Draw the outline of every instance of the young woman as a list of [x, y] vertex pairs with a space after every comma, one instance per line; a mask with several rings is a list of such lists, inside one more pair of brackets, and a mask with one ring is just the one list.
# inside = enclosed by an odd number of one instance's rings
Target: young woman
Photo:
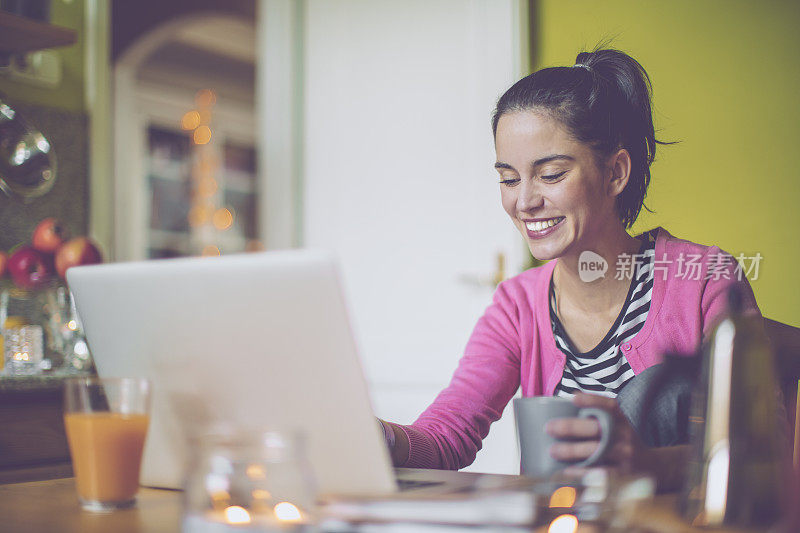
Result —
[[[688, 450], [684, 434], [674, 429], [681, 414], [667, 408], [665, 420], [650, 420], [648, 429], [636, 429], [619, 405], [627, 392], [631, 415], [642, 400], [633, 384], [668, 353], [692, 356], [725, 309], [726, 291], [734, 284], [741, 288], [744, 312], [760, 315], [752, 291], [733, 257], [717, 248], [699, 245], [673, 237], [660, 227], [635, 237], [627, 233], [643, 206], [657, 145], [650, 106], [651, 90], [648, 76], [638, 61], [619, 51], [606, 49], [580, 53], [574, 66], [542, 69], [518, 81], [498, 101], [492, 122], [503, 207], [526, 240], [535, 259], [550, 261], [499, 284], [491, 304], [476, 326], [450, 384], [412, 425], [383, 424], [396, 466], [459, 469], [472, 463], [489, 428], [521, 385], [523, 396], [552, 395], [571, 397], [576, 405], [598, 407], [614, 413], [617, 423], [608, 465], [653, 472], [663, 487], [675, 486]], [[549, 451], [557, 459], [577, 461], [589, 457], [599, 442], [599, 428], [595, 419], [562, 419], [551, 422], [545, 430], [563, 440]], [[591, 261], [598, 268], [608, 265], [603, 277], [587, 267]]]

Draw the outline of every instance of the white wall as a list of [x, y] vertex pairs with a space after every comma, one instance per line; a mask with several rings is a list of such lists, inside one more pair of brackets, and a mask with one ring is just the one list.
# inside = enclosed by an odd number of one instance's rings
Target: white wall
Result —
[[[500, 205], [489, 116], [497, 97], [520, 76], [519, 2], [514, 0], [419, 0], [399, 2], [388, 0], [310, 0], [305, 3], [304, 48], [303, 244], [332, 248], [339, 254], [356, 329], [377, 414], [397, 422], [410, 423], [450, 379], [473, 325], [491, 299], [492, 288], [472, 286], [460, 279], [466, 275], [489, 277], [494, 272], [496, 252], [508, 254], [512, 268], [521, 265], [524, 246]], [[493, 450], [490, 441], [473, 468], [486, 471], [518, 472], [514, 454], [513, 423], [505, 416]]]

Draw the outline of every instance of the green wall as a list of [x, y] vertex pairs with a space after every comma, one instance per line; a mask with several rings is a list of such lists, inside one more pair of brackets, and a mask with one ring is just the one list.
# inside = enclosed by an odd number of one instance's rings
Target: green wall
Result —
[[649, 1], [635, 0], [542, 0], [534, 2], [531, 13], [534, 44], [534, 68], [573, 64], [578, 51], [592, 48], [600, 41], [613, 37], [611, 46], [627, 52], [640, 61], [650, 75], [654, 90], [654, 116], [660, 140], [680, 140], [678, 145], [659, 146], [646, 204], [657, 213], [642, 213], [633, 230], [638, 231], [661, 225], [677, 236], [705, 244], [716, 244], [733, 254], [762, 255], [758, 280], [750, 280], [764, 316], [800, 327], [800, 277], [794, 267], [800, 266], [800, 249], [796, 232], [800, 227], [800, 180], [796, 153], [800, 155], [800, 71], [796, 52], [800, 49], [800, 1], [693, 0]]
[[20, 243], [29, 241], [33, 229], [40, 220], [46, 217], [58, 217], [76, 235], [86, 234], [88, 225], [89, 150], [88, 121], [84, 95], [84, 49], [84, 20], [85, 0], [53, 0], [51, 10], [51, 23], [77, 30], [77, 44], [53, 50], [62, 58], [62, 82], [54, 89], [12, 81], [0, 75], [0, 92], [6, 96], [6, 101], [31, 124], [45, 135], [52, 145], [57, 159], [57, 177], [52, 190], [28, 203], [0, 193], [0, 250], [7, 250]]
[[84, 49], [84, 0], [73, 0], [68, 3], [63, 0], [53, 0], [51, 6], [51, 23], [57, 25], [69, 28], [77, 31], [77, 43], [71, 46], [53, 49], [60, 56], [62, 63], [62, 80], [59, 86], [54, 89], [39, 87], [33, 85], [11, 81], [5, 77], [0, 77], [0, 91], [7, 96], [10, 102], [22, 102], [30, 104], [73, 111], [83, 111], [85, 107], [84, 94], [84, 70], [85, 66]]

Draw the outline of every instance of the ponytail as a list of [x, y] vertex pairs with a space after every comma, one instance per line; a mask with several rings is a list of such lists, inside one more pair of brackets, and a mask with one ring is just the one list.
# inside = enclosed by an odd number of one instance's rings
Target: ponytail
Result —
[[625, 228], [631, 228], [642, 208], [650, 180], [650, 166], [654, 160], [657, 144], [667, 144], [656, 140], [651, 109], [652, 87], [646, 71], [636, 60], [621, 51], [610, 49], [598, 49], [591, 52], [580, 52], [573, 67], [553, 67], [540, 70], [518, 81], [499, 99], [491, 121], [495, 136], [500, 117], [510, 111], [537, 110], [548, 114], [562, 123], [576, 140], [591, 145], [599, 154], [608, 155], [621, 148], [627, 149], [631, 157], [632, 166], [628, 184], [617, 199], [617, 210]]

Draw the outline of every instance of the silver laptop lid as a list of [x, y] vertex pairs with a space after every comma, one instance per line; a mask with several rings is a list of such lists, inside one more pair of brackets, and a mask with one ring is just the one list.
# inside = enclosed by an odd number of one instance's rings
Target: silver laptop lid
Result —
[[366, 385], [350, 327], [335, 261], [330, 254], [316, 251], [281, 251], [219, 257], [176, 259], [75, 267], [66, 274], [100, 376], [146, 376], [154, 382], [153, 409], [141, 477], [143, 485], [180, 488], [186, 456], [185, 436], [201, 424], [223, 421], [255, 426], [298, 429], [305, 433], [308, 452], [321, 494], [381, 493], [397, 490], [381, 431], [373, 416]]

